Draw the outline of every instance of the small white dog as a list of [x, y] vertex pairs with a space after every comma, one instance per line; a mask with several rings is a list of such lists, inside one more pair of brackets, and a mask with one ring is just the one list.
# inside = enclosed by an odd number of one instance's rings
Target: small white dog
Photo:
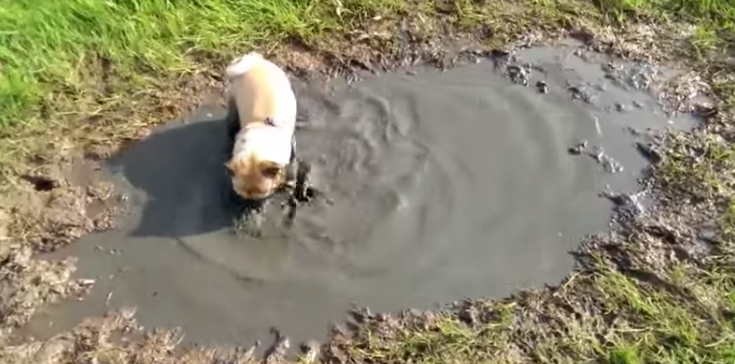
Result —
[[232, 61], [225, 71], [229, 90], [228, 121], [229, 135], [235, 140], [231, 159], [225, 164], [231, 172], [233, 188], [236, 194], [246, 200], [262, 200], [270, 196], [294, 178], [292, 168], [295, 157], [295, 141], [294, 136], [297, 114], [297, 102], [288, 77], [280, 67], [265, 59], [260, 53], [252, 52]]

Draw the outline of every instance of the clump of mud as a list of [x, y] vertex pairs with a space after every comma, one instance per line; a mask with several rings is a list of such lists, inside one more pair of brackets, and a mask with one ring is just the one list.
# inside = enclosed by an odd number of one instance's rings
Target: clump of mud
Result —
[[[112, 363], [137, 363], [142, 364], [165, 363], [206, 364], [215, 363], [266, 363], [271, 364], [287, 362], [294, 359], [286, 356], [285, 352], [290, 346], [288, 338], [274, 330], [275, 342], [267, 349], [262, 357], [256, 354], [260, 342], [248, 348], [224, 347], [215, 349], [205, 348], [178, 348], [179, 344], [183, 338], [183, 333], [178, 330], [156, 330], [147, 333], [133, 318], [134, 310], [122, 309], [109, 313], [103, 317], [95, 317], [87, 319], [70, 332], [57, 335], [43, 342], [33, 341], [0, 349], [0, 362], [9, 363], [32, 362], [38, 364], [51, 364], [73, 362]], [[308, 363], [314, 360], [318, 351], [311, 345], [303, 345], [304, 362]]]
[[24, 189], [19, 189], [14, 196], [6, 196], [3, 202], [6, 212], [0, 209], [0, 283], [0, 338], [0, 343], [4, 342], [13, 330], [25, 324], [38, 308], [71, 296], [83, 296], [95, 281], [86, 279], [72, 280], [72, 275], [75, 270], [75, 259], [70, 258], [59, 261], [40, 260], [34, 257], [35, 253], [52, 251], [75, 241], [88, 233], [113, 228], [113, 208], [112, 185], [100, 181], [92, 170], [85, 169], [80, 173], [64, 173], [62, 167], [57, 166], [38, 169], [22, 178], [27, 182]]
[[614, 205], [614, 210], [616, 213], [612, 220], [615, 222], [633, 221], [638, 218], [646, 212], [646, 209], [641, 200], [645, 196], [646, 192], [642, 191], [635, 193], [624, 193], [612, 191], [607, 185], [606, 188], [600, 195], [611, 201]]
[[578, 155], [585, 154], [594, 159], [598, 163], [602, 165], [606, 172], [613, 173], [622, 172], [624, 169], [622, 165], [614, 159], [605, 153], [604, 148], [597, 146], [590, 146], [588, 140], [582, 140], [568, 150], [570, 154]]
[[12, 246], [8, 243], [2, 243], [0, 247], [0, 282], [4, 282], [0, 286], [0, 344], [4, 343], [13, 329], [17, 328], [26, 323], [36, 310], [41, 306], [58, 301], [69, 296], [82, 294], [91, 286], [92, 280], [72, 280], [71, 276], [74, 271], [74, 259], [70, 258], [62, 261], [45, 261], [32, 258], [33, 250], [28, 246]]
[[44, 168], [23, 177], [27, 183], [26, 188], [6, 202], [10, 214], [13, 218], [8, 227], [10, 236], [20, 237], [37, 251], [44, 252], [52, 251], [59, 247], [67, 245], [93, 231], [107, 230], [114, 227], [113, 216], [118, 201], [113, 194], [112, 184], [102, 181], [98, 171], [86, 166], [71, 166], [66, 172], [59, 167], [51, 168]]
[[88, 206], [101, 199], [98, 195], [101, 191], [91, 188], [68, 187], [58, 189], [45, 193], [40, 193], [27, 196], [27, 200], [11, 211], [18, 218], [12, 227], [16, 232], [24, 234], [28, 242], [38, 251], [50, 251], [73, 242], [92, 231], [103, 230], [113, 227], [111, 216], [105, 210], [90, 217]]

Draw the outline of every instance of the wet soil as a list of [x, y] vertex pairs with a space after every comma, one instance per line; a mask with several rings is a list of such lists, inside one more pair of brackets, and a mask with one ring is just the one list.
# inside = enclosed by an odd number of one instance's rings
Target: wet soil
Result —
[[[75, 269], [76, 258], [70, 257], [55, 261], [38, 260], [34, 255], [39, 252], [49, 252], [76, 241], [81, 237], [93, 231], [101, 231], [113, 228], [119, 201], [113, 192], [111, 183], [105, 181], [101, 174], [102, 167], [95, 161], [75, 159], [62, 164], [42, 167], [22, 176], [23, 184], [17, 187], [13, 195], [4, 196], [3, 204], [9, 213], [0, 210], [0, 279], [3, 283], [0, 287], [0, 309], [3, 324], [0, 330], [0, 342], [4, 342], [12, 330], [25, 324], [39, 306], [57, 301], [70, 296], [83, 296], [92, 285], [93, 281], [85, 278], [70, 279]], [[22, 235], [25, 245], [14, 239]]]
[[190, 121], [169, 123], [112, 158], [107, 165], [108, 176], [124, 193], [131, 212], [119, 230], [85, 237], [79, 243], [47, 257], [80, 256], [79, 275], [97, 279], [88, 299], [55, 306], [38, 315], [20, 334], [44, 339], [77, 324], [83, 317], [121, 306], [138, 306], [137, 318], [146, 326], [182, 326], [188, 341], [241, 344], [264, 338], [269, 326], [276, 326], [297, 340], [325, 338], [328, 322], [340, 319], [353, 301], [385, 313], [408, 307], [430, 308], [435, 302], [449, 302], [466, 297], [500, 297], [518, 288], [532, 288], [564, 278], [574, 263], [569, 253], [583, 235], [606, 229], [612, 206], [633, 206], [632, 215], [641, 214], [636, 198], [638, 172], [650, 161], [650, 154], [640, 152], [664, 128], [694, 126], [693, 118], [668, 115], [649, 86], [668, 75], [648, 63], [621, 63], [612, 66], [609, 57], [583, 51], [572, 45], [527, 49], [510, 56], [465, 52], [463, 66], [442, 72], [428, 66], [363, 78], [356, 82], [295, 83], [304, 123], [297, 132], [299, 157], [312, 164], [311, 181], [334, 202], [330, 205], [316, 203], [299, 208], [293, 224], [287, 227], [278, 200], [270, 204], [260, 238], [233, 236], [227, 177], [222, 167], [228, 153], [222, 109], [201, 109]]

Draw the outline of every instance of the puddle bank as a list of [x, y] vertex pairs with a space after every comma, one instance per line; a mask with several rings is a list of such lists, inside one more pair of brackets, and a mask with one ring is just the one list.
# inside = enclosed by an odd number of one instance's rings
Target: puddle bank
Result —
[[[298, 85], [299, 106], [307, 116], [307, 126], [297, 132], [300, 156], [312, 163], [312, 181], [335, 202], [332, 206], [315, 205], [300, 209], [290, 230], [283, 229], [273, 208], [262, 239], [240, 239], [229, 234], [225, 195], [227, 180], [222, 166], [227, 154], [222, 111], [204, 110], [196, 122], [171, 123], [110, 161], [111, 178], [130, 191], [129, 201], [136, 207], [122, 230], [89, 236], [57, 254], [80, 256], [79, 275], [98, 278], [89, 299], [61, 304], [39, 315], [22, 333], [42, 338], [71, 327], [84, 317], [124, 305], [138, 306], [137, 320], [148, 326], [182, 326], [189, 341], [245, 344], [267, 337], [269, 326], [276, 326], [297, 341], [325, 336], [328, 322], [341, 319], [352, 301], [379, 311], [394, 311], [406, 307], [429, 308], [436, 302], [450, 302], [465, 297], [502, 296], [517, 288], [531, 288], [559, 280], [571, 270], [572, 259], [567, 253], [583, 235], [604, 230], [609, 222], [611, 202], [599, 196], [608, 184], [613, 191], [636, 191], [636, 174], [647, 162], [634, 145], [644, 137], [628, 131], [693, 125], [692, 119], [670, 119], [659, 110], [658, 99], [641, 90], [624, 88], [604, 73], [605, 61], [579, 56], [571, 46], [525, 50], [517, 58], [534, 66], [522, 71], [528, 82], [509, 82], [506, 68], [487, 61], [442, 72], [427, 68], [369, 78], [351, 85], [335, 82], [326, 91], [316, 85]], [[568, 151], [583, 141], [604, 151], [605, 158], [582, 158]], [[610, 159], [623, 168], [604, 168]], [[522, 72], [512, 67], [514, 81]]]

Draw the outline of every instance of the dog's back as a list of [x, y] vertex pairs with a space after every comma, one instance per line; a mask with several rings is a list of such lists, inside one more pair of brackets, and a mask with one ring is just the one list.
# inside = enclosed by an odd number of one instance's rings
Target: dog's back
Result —
[[278, 128], [291, 134], [295, 126], [296, 112], [296, 101], [289, 79], [283, 70], [257, 53], [253, 52], [247, 54], [236, 60], [227, 67], [226, 73], [238, 110], [241, 128], [253, 122], [262, 122], [269, 118]]

